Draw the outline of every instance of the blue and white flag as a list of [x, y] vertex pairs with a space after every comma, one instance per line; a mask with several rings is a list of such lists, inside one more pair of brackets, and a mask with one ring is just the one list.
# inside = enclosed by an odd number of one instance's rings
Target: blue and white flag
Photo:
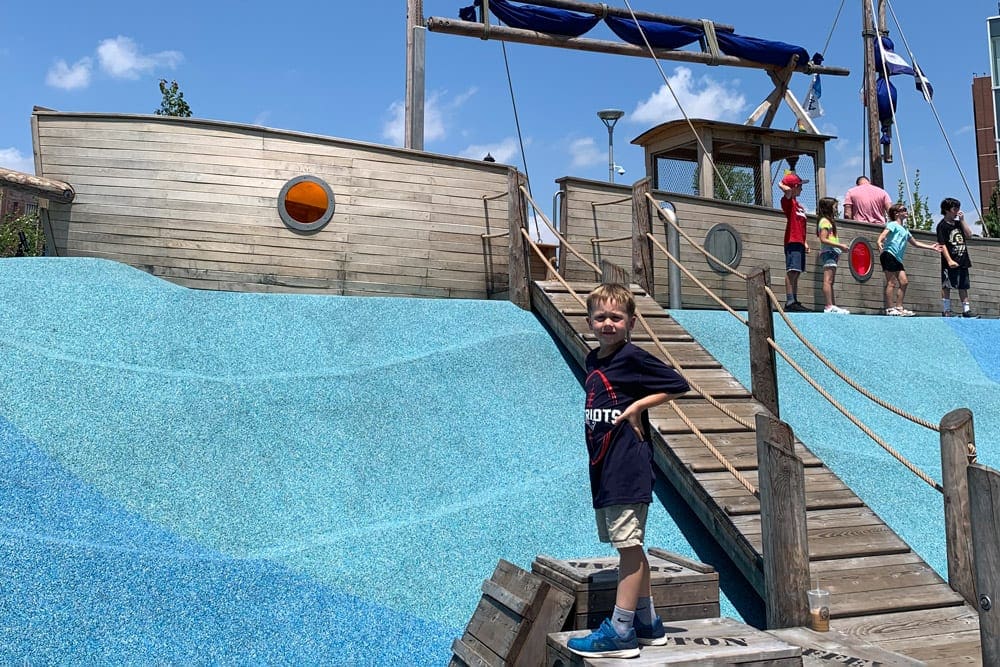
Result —
[[805, 111], [810, 118], [817, 118], [823, 116], [824, 112], [820, 102], [820, 98], [822, 94], [821, 82], [819, 74], [814, 74], [812, 80], [810, 87], [807, 93], [803, 107]]
[[926, 101], [930, 102], [933, 95], [933, 88], [929, 81], [916, 64], [915, 58], [913, 68], [901, 55], [894, 53], [894, 44], [888, 36], [882, 36], [881, 41], [881, 48], [877, 48], [875, 52], [876, 76], [903, 74], [913, 76], [917, 91], [922, 93]]

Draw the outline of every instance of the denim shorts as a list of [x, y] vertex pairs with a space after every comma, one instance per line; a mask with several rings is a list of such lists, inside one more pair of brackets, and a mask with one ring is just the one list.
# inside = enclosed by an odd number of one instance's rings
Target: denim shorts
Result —
[[833, 250], [824, 250], [820, 255], [820, 261], [823, 268], [837, 268], [840, 253]]
[[784, 246], [785, 257], [786, 261], [786, 272], [797, 272], [802, 273], [805, 269], [805, 246], [801, 243], [789, 243]]

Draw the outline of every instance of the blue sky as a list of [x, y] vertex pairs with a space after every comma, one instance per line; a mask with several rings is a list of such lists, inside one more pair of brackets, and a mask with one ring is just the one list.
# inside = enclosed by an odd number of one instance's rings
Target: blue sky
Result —
[[[3, 102], [0, 106], [0, 166], [32, 171], [29, 118], [33, 104], [66, 111], [150, 113], [159, 106], [158, 78], [176, 79], [197, 117], [263, 125], [378, 143], [401, 144], [404, 85], [405, 0], [357, 2], [300, 2], [285, 6], [255, 2], [176, 2], [145, 6], [129, 2], [71, 3], [58, 0], [48, 4], [5, 2], [0, 33]], [[556, 178], [567, 175], [603, 180], [607, 178], [607, 131], [595, 114], [601, 108], [618, 107], [627, 113], [615, 130], [615, 161], [627, 170], [619, 181], [629, 183], [642, 176], [642, 153], [628, 142], [657, 123], [680, 117], [653, 60], [511, 44], [507, 52], [533, 193], [542, 206], [551, 201]], [[500, 42], [427, 33], [427, 119], [424, 148], [433, 152], [479, 158], [487, 153], [523, 168]], [[964, 0], [948, 3], [913, 0], [892, 5], [906, 39], [935, 88], [934, 105], [974, 195], [979, 198], [971, 94], [972, 77], [989, 71], [985, 17], [998, 14], [994, 0]], [[839, 198], [863, 170], [861, 84], [861, 0], [847, 0], [825, 53], [827, 64], [852, 69], [851, 77], [824, 77], [820, 130], [838, 137], [828, 149], [829, 193]], [[836, 0], [800, 4], [633, 0], [633, 9], [697, 18], [702, 16], [735, 26], [738, 33], [800, 44], [811, 53], [822, 50], [840, 5]], [[970, 199], [933, 113], [906, 76], [893, 79], [900, 93], [895, 164], [885, 166], [886, 189], [893, 195], [903, 174], [900, 147], [909, 173], [921, 171], [921, 192], [934, 207], [944, 196], [956, 196], [970, 212]], [[661, 61], [689, 116], [742, 122], [772, 88], [763, 71]], [[472, 0], [424, 0], [424, 16], [457, 17], [459, 8]], [[807, 76], [794, 77], [791, 89], [802, 99], [808, 86]], [[890, 12], [888, 23], [899, 53], [907, 52]], [[773, 126], [791, 129], [793, 116], [784, 108]], [[612, 38], [600, 24], [588, 37]]]

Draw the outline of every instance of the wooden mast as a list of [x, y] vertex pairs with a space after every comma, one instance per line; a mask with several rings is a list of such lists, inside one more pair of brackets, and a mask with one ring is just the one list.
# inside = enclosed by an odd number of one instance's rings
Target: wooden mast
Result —
[[868, 144], [869, 177], [872, 184], [883, 188], [884, 182], [880, 141], [880, 127], [876, 89], [875, 55], [876, 43], [875, 39], [887, 34], [884, 0], [878, 0], [878, 31], [874, 29], [875, 23], [872, 13], [872, 0], [862, 0], [863, 8], [863, 24], [862, 35], [864, 39], [864, 96], [866, 111], [866, 125]]
[[423, 134], [424, 120], [425, 76], [425, 52], [426, 30], [423, 24], [422, 0], [407, 0], [406, 59], [406, 81], [404, 121], [404, 147], [423, 151], [424, 138]]

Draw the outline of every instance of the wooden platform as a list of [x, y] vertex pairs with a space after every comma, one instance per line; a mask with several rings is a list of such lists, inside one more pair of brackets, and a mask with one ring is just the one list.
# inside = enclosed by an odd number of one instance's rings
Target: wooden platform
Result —
[[[806, 466], [806, 505], [811, 575], [831, 591], [831, 629], [932, 665], [980, 665], [980, 650], [977, 613], [916, 553], [801, 442], [796, 442], [796, 450]], [[660, 406], [649, 413], [654, 427], [654, 457], [659, 473], [669, 480], [760, 595], [764, 595], [759, 501], [722, 467], [669, 406]], [[752, 424], [755, 414], [767, 411], [732, 376], [650, 297], [634, 286], [639, 310], [684, 370], [729, 409]], [[756, 485], [756, 436], [694, 392], [676, 402], [692, 421], [748, 479]], [[595, 343], [586, 326], [584, 307], [556, 281], [538, 281], [532, 284], [532, 305], [580, 366]], [[572, 283], [573, 290], [584, 297], [596, 284], [592, 283]], [[633, 337], [633, 341], [660, 357], [645, 335]]]

